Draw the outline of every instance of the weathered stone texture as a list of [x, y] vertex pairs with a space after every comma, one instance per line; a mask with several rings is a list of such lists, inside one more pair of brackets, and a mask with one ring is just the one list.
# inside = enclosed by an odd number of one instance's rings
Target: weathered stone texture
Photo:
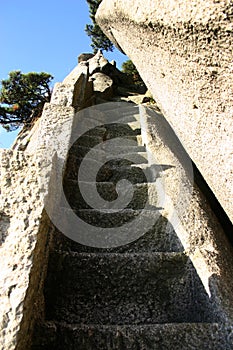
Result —
[[[22, 350], [29, 349], [35, 317], [37, 320], [44, 311], [42, 291], [47, 265], [48, 243], [52, 227], [46, 213], [51, 214], [53, 209], [54, 202], [60, 195], [56, 180], [61, 182], [63, 167], [70, 144], [71, 133], [74, 121], [75, 111], [91, 103], [88, 99], [94, 97], [93, 82], [89, 82], [89, 66], [84, 62], [75, 67], [73, 71], [64, 79], [63, 83], [56, 83], [52, 96], [51, 103], [45, 104], [41, 118], [37, 121], [31, 129], [25, 129], [20, 133], [11, 150], [1, 150], [1, 161], [0, 178], [1, 182], [0, 223], [0, 258], [1, 262], [0, 305], [0, 346], [2, 350]], [[108, 63], [99, 52], [96, 59], [104, 66]]]
[[109, 64], [108, 60], [102, 55], [100, 51], [98, 51], [98, 53], [92, 58], [88, 61], [89, 73], [91, 75], [97, 72], [102, 71], [102, 70], [105, 66]]
[[51, 103], [59, 105], [68, 106], [72, 106], [73, 100], [73, 95], [74, 85], [69, 84], [57, 83], [56, 83], [54, 87], [52, 96], [51, 101]]
[[[53, 235], [53, 244], [49, 244], [54, 228], [48, 217], [55, 208], [61, 211], [60, 220], [66, 225], [67, 217], [63, 208], [55, 207], [61, 195], [61, 185], [68, 186], [67, 197], [71, 197], [76, 207], [81, 206], [81, 214], [93, 224], [100, 220], [94, 211], [86, 211], [76, 187], [78, 162], [82, 153], [93, 146], [97, 139], [100, 143], [110, 138], [126, 136], [122, 129], [102, 127], [92, 137], [82, 138], [81, 144], [71, 149], [71, 157], [67, 156], [69, 148], [77, 139], [77, 135], [71, 131], [80, 125], [80, 117], [74, 113], [88, 106], [109, 100], [118, 101], [109, 110], [116, 113], [123, 101], [131, 101], [132, 113], [119, 115], [119, 120], [126, 118], [128, 136], [134, 138], [138, 144], [134, 151], [137, 160], [140, 151], [142, 160], [135, 169], [144, 168], [147, 158], [152, 175], [147, 193], [152, 196], [149, 204], [156, 209], [153, 213], [148, 210], [143, 223], [161, 209], [162, 214], [156, 229], [131, 246], [120, 247], [108, 260], [107, 255], [96, 254], [96, 246], [92, 254], [82, 255], [88, 247], [69, 242], [63, 236], [63, 250], [50, 254], [56, 274], [52, 272], [52, 281], [55, 276], [55, 293], [65, 292], [56, 306], [53, 292], [47, 302], [51, 310], [55, 307], [55, 315], [67, 316], [66, 323], [80, 321], [79, 317], [84, 313], [90, 323], [95, 317], [101, 326], [108, 319], [118, 324], [123, 317], [127, 325], [129, 321], [150, 322], [145, 326], [146, 338], [150, 332], [148, 324], [162, 322], [152, 329], [152, 342], [158, 338], [157, 334], [165, 334], [162, 338], [167, 339], [167, 330], [161, 325], [170, 321], [168, 334], [171, 340], [180, 327], [178, 322], [182, 322], [186, 330], [185, 336], [193, 332], [192, 339], [203, 345], [209, 343], [202, 330], [195, 323], [188, 325], [183, 322], [227, 322], [232, 319], [232, 252], [221, 228], [197, 187], [186, 197], [191, 185], [186, 162], [181, 160], [184, 151], [168, 127], [164, 127], [165, 120], [156, 107], [157, 116], [152, 118], [148, 109], [143, 114], [143, 107], [139, 108], [140, 113], [136, 113], [133, 103], [145, 102], [144, 95], [138, 95], [136, 91], [130, 92], [124, 75], [99, 52], [93, 57], [85, 54], [80, 63], [61, 83], [56, 84], [50, 104], [45, 104], [42, 116], [31, 129], [21, 133], [12, 150], [1, 150], [0, 258], [1, 262], [0, 289], [0, 347], [4, 350], [25, 350], [30, 348], [34, 324], [45, 323], [45, 333], [36, 338], [33, 349], [57, 349], [80, 348], [80, 342], [89, 349], [90, 334], [80, 333], [80, 325], [75, 328], [80, 335], [66, 339], [67, 329], [74, 329], [68, 324], [55, 324], [56, 320], [50, 320], [47, 328], [46, 318], [50, 317], [44, 304], [44, 283], [48, 261], [48, 247], [52, 252], [55, 245], [59, 246], [59, 234], [56, 232], [56, 243]], [[136, 182], [137, 194], [130, 208], [112, 219], [112, 223], [120, 223], [136, 214], [141, 207], [147, 186], [144, 175], [136, 171], [132, 178]], [[231, 345], [230, 332], [233, 328], [213, 323], [206, 328], [212, 338], [211, 347], [214, 343], [227, 350]], [[102, 175], [101, 191], [109, 196], [112, 190], [108, 180], [112, 179], [115, 189], [116, 170], [127, 178], [129, 169], [124, 164], [120, 166], [106, 167]], [[97, 121], [105, 124], [105, 109], [109, 105], [103, 104], [95, 115]], [[166, 202], [159, 202], [160, 175], [164, 181]], [[88, 303], [78, 303], [79, 296], [72, 288], [84, 286], [83, 300]], [[130, 332], [140, 335], [139, 347], [144, 347], [144, 339], [135, 323]], [[172, 282], [180, 268], [184, 272], [180, 275], [178, 290]], [[100, 349], [106, 348], [105, 334], [100, 337]], [[79, 271], [84, 278], [82, 284], [78, 274], [72, 283], [74, 271]], [[127, 288], [125, 304], [117, 301]], [[125, 279], [125, 285], [121, 284], [119, 290], [111, 286]], [[93, 121], [85, 118], [85, 127], [93, 126]], [[149, 294], [140, 294], [141, 285], [146, 287]], [[72, 269], [76, 261], [82, 265], [80, 270]], [[151, 261], [151, 276], [147, 276], [148, 261]], [[154, 164], [150, 157], [152, 153], [156, 155], [158, 163]], [[158, 165], [163, 174], [152, 172]], [[118, 272], [109, 280], [105, 278], [113, 275], [113, 266]], [[93, 169], [91, 161], [86, 181]], [[135, 44], [138, 61], [140, 67], [139, 50]], [[156, 72], [149, 73], [147, 83]], [[89, 288], [91, 283], [96, 283], [97, 288]], [[175, 298], [167, 299], [166, 291]], [[74, 309], [80, 305], [75, 315], [72, 319]], [[116, 297], [111, 304], [112, 291]], [[125, 151], [120, 144], [119, 154]], [[157, 276], [151, 285], [152, 274]], [[165, 263], [161, 271], [159, 261]], [[94, 298], [89, 299], [89, 292], [94, 294]], [[138, 301], [132, 302], [138, 292]], [[127, 230], [125, 235], [135, 234]], [[108, 336], [112, 345], [111, 331]], [[205, 307], [198, 309], [199, 303]], [[124, 344], [116, 348], [126, 348]], [[132, 27], [132, 35], [135, 28], [135, 23]], [[104, 279], [98, 277], [99, 271]], [[166, 98], [170, 96], [168, 88]], [[178, 338], [177, 347], [181, 344]], [[145, 295], [153, 298], [145, 299]], [[131, 276], [133, 284], [129, 283]]]
[[231, 281], [233, 273], [232, 265], [233, 261], [232, 248], [229, 243], [223, 230], [202, 193], [198, 187], [194, 182], [194, 176], [191, 162], [175, 134], [161, 113], [157, 111], [152, 107], [144, 107], [141, 107], [141, 120], [143, 141], [149, 154], [153, 155], [152, 157], [148, 156], [149, 163], [166, 164], [168, 169], [163, 172], [161, 180], [157, 180], [157, 185], [163, 190], [158, 190], [161, 196], [160, 202], [158, 201], [157, 205], [163, 207], [162, 213], [172, 224], [186, 252], [190, 258], [198, 273], [206, 290], [211, 298], [215, 303], [217, 309], [224, 311], [228, 317], [232, 318], [233, 312], [233, 308], [232, 285]]
[[[43, 316], [43, 284], [46, 273], [49, 243], [49, 238], [53, 228], [45, 210], [53, 210], [53, 198], [48, 195], [52, 192], [59, 196], [59, 191], [56, 187], [56, 175], [60, 178], [68, 149], [74, 115], [74, 100], [76, 84], [84, 74], [82, 68], [76, 78], [72, 75], [68, 83], [57, 85], [52, 99], [54, 103], [46, 104], [41, 118], [36, 122], [32, 129], [21, 132], [14, 145], [12, 150], [1, 150], [1, 165], [0, 178], [1, 186], [0, 219], [1, 238], [0, 257], [1, 263], [0, 306], [0, 346], [2, 350], [22, 350], [29, 349], [35, 320]], [[62, 99], [67, 96], [67, 103]], [[77, 99], [75, 102], [80, 103]]]
[[101, 93], [101, 97], [107, 99], [113, 96], [113, 80], [108, 76], [102, 73], [95, 73], [90, 78], [93, 83], [93, 87], [94, 91]]
[[[64, 193], [70, 206], [57, 211], [60, 219], [51, 247], [50, 261], [45, 290], [45, 318], [43, 323], [37, 325], [33, 343], [33, 350], [50, 349], [149, 349], [219, 349], [230, 350], [232, 346], [232, 331], [233, 307], [232, 290], [233, 258], [232, 249], [220, 225], [198, 187], [192, 183], [192, 163], [171, 128], [157, 108], [153, 109], [126, 103], [107, 103], [84, 110], [77, 117], [77, 127], [82, 131], [82, 122], [87, 127], [96, 124], [97, 128], [89, 128], [71, 149], [67, 161], [63, 181]], [[80, 191], [78, 176], [81, 164], [97, 144], [103, 146], [105, 141], [119, 137], [121, 148], [113, 163], [106, 162], [112, 158], [104, 147], [95, 150], [86, 166], [82, 184], [84, 191]], [[132, 200], [127, 206], [116, 212], [111, 210], [116, 209], [116, 189], [119, 179], [127, 179], [135, 189]], [[82, 196], [89, 191], [91, 199], [96, 186], [100, 197], [105, 199], [100, 208], [109, 209], [102, 213]], [[123, 146], [123, 136], [139, 140], [133, 147]], [[87, 230], [71, 218], [74, 212], [85, 222], [89, 224]], [[127, 197], [128, 186], [117, 189], [117, 195]], [[123, 228], [115, 237], [111, 229], [117, 226]], [[93, 179], [94, 166], [98, 164], [101, 169]], [[127, 154], [133, 153], [133, 159], [127, 159]], [[108, 118], [115, 113], [116, 120]], [[128, 220], [134, 225], [125, 225]], [[132, 223], [137, 216], [137, 223]], [[117, 122], [111, 125], [110, 120]], [[89, 235], [94, 226], [93, 234]], [[135, 237], [138, 229], [140, 234]], [[152, 218], [153, 222], [147, 226]], [[97, 224], [100, 231], [96, 231]]]
[[17, 349], [26, 349], [29, 344], [36, 314], [40, 314], [43, 309], [42, 285], [46, 270], [46, 264], [48, 252], [48, 220], [46, 215], [43, 210], [43, 203], [46, 192], [48, 183], [41, 184], [40, 161], [31, 156], [26, 155], [22, 152], [1, 150], [1, 217], [6, 218], [1, 225], [1, 237], [0, 258], [1, 262], [0, 301], [0, 326], [1, 330], [0, 335], [0, 346], [2, 350], [8, 350], [15, 349], [17, 344]]
[[232, 1], [197, 0], [191, 1], [165, 1], [121, 0], [113, 1], [103, 0], [97, 13], [97, 21], [109, 38], [117, 43], [134, 62], [147, 86], [149, 88], [168, 121], [178, 136], [188, 153], [199, 169], [231, 220], [233, 220], [233, 155], [233, 89], [232, 85], [233, 11]]

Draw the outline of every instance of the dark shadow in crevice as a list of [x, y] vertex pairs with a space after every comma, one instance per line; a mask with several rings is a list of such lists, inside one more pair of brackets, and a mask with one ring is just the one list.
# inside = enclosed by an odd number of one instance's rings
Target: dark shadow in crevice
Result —
[[[213, 213], [214, 213], [223, 229], [232, 246], [233, 244], [233, 225], [231, 221], [216, 197], [211, 189], [203, 177], [201, 173], [195, 164], [190, 158], [188, 154], [185, 150], [177, 136], [163, 115], [157, 111], [153, 110], [153, 107], [151, 107], [146, 109], [149, 118], [153, 118], [153, 122], [156, 123], [156, 127], [160, 135], [166, 135], [166, 139], [165, 142], [168, 148], [170, 148], [176, 157], [183, 166], [190, 181], [195, 183], [204, 196]], [[191, 162], [192, 166], [189, 166]]]
[[194, 176], [194, 180], [195, 182], [206, 198], [210, 207], [214, 213], [222, 227], [226, 235], [232, 246], [233, 246], [233, 225], [223, 208], [210, 188], [198, 169], [194, 163], [193, 164]]
[[0, 212], [0, 246], [4, 243], [8, 235], [8, 231], [10, 224], [10, 216], [3, 212]]

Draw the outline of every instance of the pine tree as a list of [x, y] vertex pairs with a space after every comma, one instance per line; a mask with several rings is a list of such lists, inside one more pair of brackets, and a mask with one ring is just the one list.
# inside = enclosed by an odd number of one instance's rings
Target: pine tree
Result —
[[126, 60], [128, 61], [123, 62], [122, 67], [122, 72], [126, 73], [127, 74], [131, 77], [134, 84], [139, 85], [145, 85], [137, 69], [134, 64], [131, 60]]
[[13, 71], [9, 73], [9, 78], [1, 81], [0, 100], [0, 125], [9, 131], [15, 130], [20, 126], [31, 122], [32, 119], [40, 116], [45, 102], [49, 102], [51, 98], [50, 83], [53, 78], [50, 74], [42, 72], [38, 73], [33, 72], [25, 74], [21, 73], [21, 71]]
[[95, 17], [95, 15], [100, 4], [102, 0], [87, 0], [87, 2], [89, 6], [89, 11], [90, 19], [92, 20], [93, 24], [87, 24], [85, 30], [88, 36], [91, 38], [92, 42], [91, 46], [92, 46], [94, 53], [96, 53], [98, 49], [101, 49], [107, 51], [113, 51], [114, 47], [114, 45], [113, 44], [103, 32], [96, 22]]

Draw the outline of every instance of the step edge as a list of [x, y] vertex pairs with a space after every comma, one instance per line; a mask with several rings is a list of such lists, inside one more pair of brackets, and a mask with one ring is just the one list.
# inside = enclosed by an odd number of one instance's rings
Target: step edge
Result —
[[96, 257], [101, 258], [107, 258], [118, 257], [122, 258], [133, 257], [146, 257], [153, 258], [157, 257], [161, 258], [161, 261], [164, 257], [169, 258], [175, 258], [180, 257], [180, 259], [185, 259], [183, 258], [189, 259], [188, 255], [184, 252], [174, 252], [176, 251], [170, 252], [128, 252], [121, 253], [115, 252], [78, 252], [70, 250], [56, 249], [54, 249], [53, 252], [59, 255], [63, 255], [72, 257], [87, 258], [92, 258]]
[[162, 323], [140, 324], [110, 324], [80, 323], [68, 323], [63, 321], [49, 320], [45, 320], [45, 321], [39, 324], [39, 325], [48, 326], [61, 326], [69, 328], [83, 328], [88, 327], [86, 328], [92, 327], [105, 329], [128, 328], [132, 327], [133, 328], [137, 329], [136, 328], [140, 329], [143, 328], [147, 329], [148, 328], [178, 326], [176, 327], [194, 326], [192, 325], [203, 327], [203, 326], [208, 327], [215, 327], [226, 329], [228, 328], [233, 330], [233, 325], [229, 323], [207, 322], [182, 322]]

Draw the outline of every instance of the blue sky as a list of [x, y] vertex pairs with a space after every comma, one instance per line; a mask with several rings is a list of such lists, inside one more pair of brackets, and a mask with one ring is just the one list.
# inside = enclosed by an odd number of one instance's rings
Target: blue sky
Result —
[[[84, 30], [86, 24], [90, 23], [88, 6], [85, 0], [4, 0], [0, 0], [0, 27], [1, 49], [0, 72], [0, 80], [7, 78], [9, 72], [13, 70], [20, 70], [24, 73], [32, 71], [39, 72], [44, 71], [50, 73], [54, 76], [53, 84], [58, 81], [62, 81], [67, 74], [73, 69], [77, 62], [78, 55], [83, 52], [91, 52], [90, 40]], [[7, 133], [0, 127], [0, 147], [8, 148], [16, 137], [16, 132]], [[116, 49], [113, 53], [104, 53], [109, 60], [115, 59], [119, 68], [127, 58]]]

